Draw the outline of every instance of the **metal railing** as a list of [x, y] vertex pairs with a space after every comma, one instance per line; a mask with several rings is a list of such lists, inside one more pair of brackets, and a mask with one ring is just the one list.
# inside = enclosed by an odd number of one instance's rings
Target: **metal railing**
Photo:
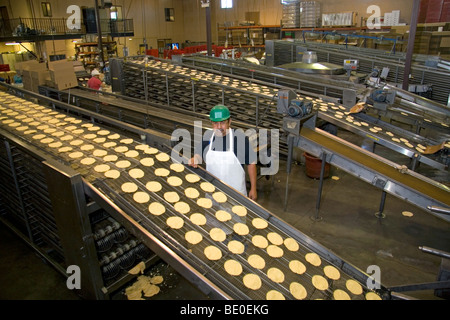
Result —
[[[69, 28], [66, 18], [14, 18], [16, 19], [0, 20], [0, 37], [5, 37], [18, 36], [16, 37], [29, 36], [58, 35], [85, 34], [88, 33], [97, 33], [96, 24], [96, 20], [83, 20], [78, 29]], [[134, 33], [133, 19], [120, 20], [102, 19], [100, 22], [102, 33], [109, 34], [115, 34]]]

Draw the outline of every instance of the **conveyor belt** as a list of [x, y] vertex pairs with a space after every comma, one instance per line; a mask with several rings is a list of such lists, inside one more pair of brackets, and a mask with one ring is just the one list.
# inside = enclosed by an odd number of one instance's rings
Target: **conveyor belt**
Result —
[[[319, 129], [312, 128], [311, 125], [305, 125], [301, 130], [300, 136], [297, 139], [297, 146], [309, 153], [318, 157], [322, 157], [324, 151], [327, 156], [326, 161], [368, 182], [385, 191], [427, 210], [428, 206], [450, 207], [450, 188], [442, 184], [433, 181], [408, 170], [403, 170], [399, 166], [373, 154], [344, 141]], [[431, 212], [433, 214], [449, 222], [450, 218], [448, 215]]]
[[[233, 207], [248, 203], [248, 199], [230, 191], [228, 187], [217, 183], [214, 192], [224, 192], [228, 201], [219, 203], [212, 201], [212, 208], [205, 209], [198, 206], [197, 198], [191, 199], [185, 196], [184, 191], [186, 187], [195, 187], [199, 192], [199, 198], [212, 198], [213, 191], [203, 191], [199, 183], [190, 183], [185, 180], [186, 173], [196, 173], [183, 166], [180, 172], [174, 171], [169, 160], [158, 160], [158, 155], [167, 155], [168, 150], [159, 150], [115, 132], [101, 124], [94, 123], [0, 92], [0, 132], [14, 136], [47, 155], [54, 158], [79, 172], [85, 180], [87, 185], [92, 187], [133, 219], [134, 223], [141, 226], [187, 261], [208, 280], [213, 282], [231, 297], [241, 299], [264, 299], [270, 290], [277, 290], [287, 299], [292, 299], [289, 286], [293, 282], [299, 282], [306, 290], [306, 299], [332, 299], [336, 289], [344, 290], [353, 299], [364, 299], [367, 293], [372, 292], [362, 280], [368, 278], [360, 271], [341, 260], [309, 238], [302, 239], [297, 232], [292, 232], [289, 227], [262, 209], [258, 212], [256, 204], [246, 205], [247, 214], [243, 217], [239, 217], [232, 212]], [[229, 250], [226, 242], [212, 240], [208, 232], [214, 227], [233, 230], [233, 223], [240, 219], [249, 229], [249, 233], [235, 238], [247, 247], [242, 254], [232, 254]], [[269, 232], [274, 232], [280, 235], [283, 241], [292, 237], [300, 246], [298, 250], [290, 251], [283, 243], [277, 244], [284, 251], [281, 258], [271, 258], [265, 248], [259, 248], [252, 244], [252, 236], [261, 235], [266, 238]], [[190, 206], [190, 213], [183, 213], [178, 210], [178, 206], [164, 198], [164, 192], [176, 192], [182, 201]], [[250, 273], [257, 275], [263, 282], [258, 290], [249, 290], [242, 283], [243, 276]], [[224, 271], [224, 262], [229, 259], [234, 259], [242, 265], [243, 272], [236, 276], [231, 276]], [[155, 168], [164, 168], [169, 170], [169, 175], [178, 177], [181, 181], [181, 186], [173, 186], [169, 184], [166, 176], [155, 176]], [[197, 245], [189, 245], [184, 238], [185, 231], [194, 230], [203, 235], [203, 240]], [[215, 261], [208, 260], [202, 250], [209, 245], [217, 247], [222, 253], [222, 257]], [[266, 264], [261, 270], [251, 266], [246, 259], [252, 254], [257, 254], [265, 260]], [[284, 275], [284, 281], [276, 282], [267, 277], [268, 268], [278, 268]], [[357, 278], [363, 291], [359, 294], [352, 294], [346, 287], [347, 281]], [[292, 273], [288, 263], [297, 259], [306, 266], [306, 271], [301, 274]], [[153, 202], [160, 202], [167, 210], [161, 215], [154, 215], [149, 212], [148, 205]], [[325, 275], [323, 267], [332, 265], [339, 270], [340, 275], [339, 279], [333, 280]], [[170, 228], [167, 224], [167, 217], [180, 217], [185, 222], [181, 229]], [[327, 289], [323, 290], [315, 289], [312, 283], [312, 277], [318, 275], [325, 278]], [[315, 266], [305, 260], [305, 253], [317, 252], [321, 258], [321, 265]], [[233, 219], [222, 223], [215, 219], [216, 210], [227, 210]], [[189, 217], [193, 213], [202, 213], [209, 221], [204, 225], [194, 224]], [[162, 184], [162, 191], [151, 191], [146, 188], [146, 183], [154, 179]], [[137, 202], [134, 197], [136, 190], [149, 194], [151, 199], [142, 203]], [[263, 229], [256, 229], [251, 222], [257, 217], [264, 219], [269, 225]], [[124, 182], [131, 182], [138, 188], [132, 192], [124, 192], [122, 188]], [[104, 175], [110, 169], [117, 170], [120, 174], [119, 178], [108, 178]], [[143, 177], [131, 177], [131, 169], [142, 169]], [[387, 291], [381, 286], [377, 293], [385, 297]], [[154, 163], [150, 165], [141, 160], [152, 157]], [[91, 159], [91, 164], [83, 164], [82, 159]], [[127, 161], [129, 165], [121, 166], [119, 161]], [[200, 182], [208, 182], [199, 176]]]
[[[195, 111], [206, 115], [213, 104], [224, 103], [231, 108], [233, 119], [257, 128], [282, 128], [282, 115], [277, 113], [275, 96], [279, 90], [278, 86], [262, 85], [258, 81], [238, 79], [172, 64], [168, 61], [149, 60], [144, 69], [145, 60], [141, 57], [136, 56], [134, 60], [128, 60], [124, 65], [125, 83], [127, 88], [135, 86], [142, 88], [148, 88], [148, 96], [145, 97], [145, 90], [140, 89], [139, 94], [141, 99], [148, 98], [154, 99], [178, 108], [180, 112]], [[380, 132], [392, 132], [392, 125], [387, 125], [374, 119], [378, 123], [374, 126], [366, 127], [356, 125], [366, 121], [354, 121], [354, 125], [350, 125], [347, 108], [334, 102], [327, 102], [320, 98], [315, 98], [308, 96], [302, 96], [314, 102], [314, 110], [320, 111], [318, 116], [343, 128], [351, 128], [353, 132], [363, 136], [375, 137], [373, 141], [380, 142], [390, 149], [440, 170], [446, 170], [448, 166], [446, 157], [424, 154], [419, 151], [418, 146], [437, 145], [445, 141], [445, 135], [437, 140], [409, 134], [404, 130], [395, 130], [395, 136], [386, 137], [380, 136]], [[448, 131], [448, 124], [441, 122], [446, 119], [432, 119], [426, 122], [433, 127]], [[287, 155], [286, 140], [281, 135], [280, 152]], [[141, 78], [148, 73], [147, 86], [137, 83], [136, 77]], [[370, 131], [373, 127], [382, 128], [375, 133]], [[175, 91], [173, 83], [183, 88]]]

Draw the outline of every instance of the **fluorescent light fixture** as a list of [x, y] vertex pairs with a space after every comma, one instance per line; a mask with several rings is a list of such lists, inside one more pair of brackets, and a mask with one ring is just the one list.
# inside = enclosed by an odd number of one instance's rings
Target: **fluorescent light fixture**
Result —
[[5, 43], [5, 45], [20, 45], [20, 43], [12, 42], [10, 43]]

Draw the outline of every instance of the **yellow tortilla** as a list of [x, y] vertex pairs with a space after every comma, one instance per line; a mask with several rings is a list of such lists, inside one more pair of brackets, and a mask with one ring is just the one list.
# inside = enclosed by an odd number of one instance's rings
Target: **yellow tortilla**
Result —
[[213, 261], [220, 260], [222, 256], [222, 254], [221, 250], [214, 246], [209, 246], [204, 249], [204, 253], [205, 255], [208, 259]]
[[224, 267], [227, 273], [233, 276], [237, 276], [241, 274], [243, 270], [242, 266], [238, 261], [231, 259], [229, 260], [228, 260], [224, 263]]
[[285, 278], [283, 273], [280, 269], [273, 267], [267, 271], [267, 274], [268, 278], [277, 283], [281, 283], [283, 282]]
[[170, 217], [166, 220], [167, 225], [174, 229], [180, 229], [182, 228], [184, 224], [184, 220], [180, 217], [174, 216]]
[[215, 241], [216, 241], [220, 242], [225, 240], [226, 238], [226, 234], [222, 229], [218, 228], [212, 228], [210, 231], [210, 237]]
[[257, 290], [261, 288], [262, 282], [259, 276], [255, 274], [246, 274], [243, 278], [243, 282], [246, 287], [252, 290]]
[[249, 233], [249, 229], [247, 225], [242, 223], [235, 223], [233, 227], [234, 232], [241, 236], [246, 235]]
[[321, 290], [327, 290], [328, 288], [328, 281], [322, 276], [318, 275], [314, 275], [312, 278], [312, 283], [316, 289]]
[[303, 274], [306, 270], [306, 266], [301, 262], [297, 260], [293, 260], [289, 262], [289, 267], [291, 271], [297, 274]]
[[157, 216], [161, 215], [166, 212], [165, 206], [158, 202], [154, 202], [149, 205], [149, 212], [153, 215]]
[[285, 300], [285, 297], [279, 291], [273, 290], [271, 290], [266, 293], [266, 300]]
[[199, 232], [195, 231], [188, 231], [185, 235], [185, 240], [191, 244], [197, 244], [201, 242], [203, 238], [201, 234]]
[[302, 284], [296, 282], [292, 282], [289, 287], [289, 289], [294, 298], [300, 300], [306, 298], [307, 294], [307, 292], [305, 288]]
[[264, 237], [260, 235], [256, 235], [252, 237], [252, 242], [256, 247], [264, 249], [267, 248], [268, 244], [268, 240]]

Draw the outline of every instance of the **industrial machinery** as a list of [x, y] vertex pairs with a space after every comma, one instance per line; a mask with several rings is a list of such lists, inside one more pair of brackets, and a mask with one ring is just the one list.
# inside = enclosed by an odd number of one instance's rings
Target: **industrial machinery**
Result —
[[[2, 159], [1, 175], [12, 176], [9, 191], [1, 193], [2, 220], [38, 250], [44, 253], [50, 239], [43, 239], [41, 244], [26, 230], [35, 229], [35, 216], [26, 202], [29, 196], [40, 190], [46, 190], [47, 214], [53, 222], [44, 219], [39, 221], [41, 228], [53, 226], [55, 238], [60, 239], [61, 269], [74, 264], [81, 268], [82, 281], [81, 292], [85, 298], [105, 299], [124, 281], [123, 277], [107, 287], [104, 280], [117, 273], [117, 265], [106, 266], [119, 255], [136, 247], [141, 243], [212, 298], [223, 299], [266, 299], [275, 291], [286, 299], [334, 299], [336, 290], [348, 291], [343, 295], [356, 299], [394, 299], [396, 295], [367, 275], [258, 205], [199, 168], [193, 169], [171, 161], [174, 157], [171, 138], [153, 130], [139, 128], [71, 105], [5, 85], [11, 93], [0, 92], [0, 132], [3, 141], [1, 152], [7, 154]], [[225, 240], [227, 234], [238, 234], [245, 251], [231, 251]], [[106, 218], [104, 225], [94, 228], [90, 225], [91, 215], [101, 209], [113, 219]], [[145, 256], [143, 248], [133, 252], [134, 259], [123, 259], [120, 269], [126, 270]], [[125, 239], [124, 232], [135, 236], [108, 254], [100, 254], [111, 246], [112, 239], [120, 243]], [[267, 270], [272, 268], [280, 270], [286, 277], [282, 283], [274, 281]], [[288, 263], [293, 260], [299, 261], [308, 270], [291, 272]], [[225, 263], [231, 259], [242, 268], [238, 273], [227, 271]], [[265, 267], [257, 267], [249, 257], [256, 254], [265, 260]], [[204, 216], [206, 222], [195, 222], [190, 216], [194, 212]], [[227, 211], [231, 219], [218, 219], [217, 210]], [[349, 292], [345, 285], [349, 282], [356, 282], [357, 291]], [[301, 294], [291, 291], [290, 283], [305, 289]], [[257, 242], [257, 238], [275, 241], [268, 247]], [[259, 279], [257, 288], [247, 283], [247, 278]], [[247, 226], [248, 232], [237, 231], [235, 223]], [[96, 248], [93, 241], [109, 236]], [[186, 196], [189, 188], [195, 189], [198, 194]], [[264, 227], [254, 224], [255, 219], [265, 221]], [[308, 262], [310, 256], [318, 257], [320, 262]], [[334, 276], [324, 271], [329, 269], [337, 271]], [[171, 220], [179, 221], [182, 225], [172, 226]], [[276, 235], [282, 240], [280, 244], [271, 237]], [[213, 257], [208, 254], [209, 250], [218, 253]], [[99, 266], [105, 266], [102, 278]], [[50, 255], [45, 257], [50, 261], [55, 261]], [[324, 281], [319, 285], [316, 280]]]

